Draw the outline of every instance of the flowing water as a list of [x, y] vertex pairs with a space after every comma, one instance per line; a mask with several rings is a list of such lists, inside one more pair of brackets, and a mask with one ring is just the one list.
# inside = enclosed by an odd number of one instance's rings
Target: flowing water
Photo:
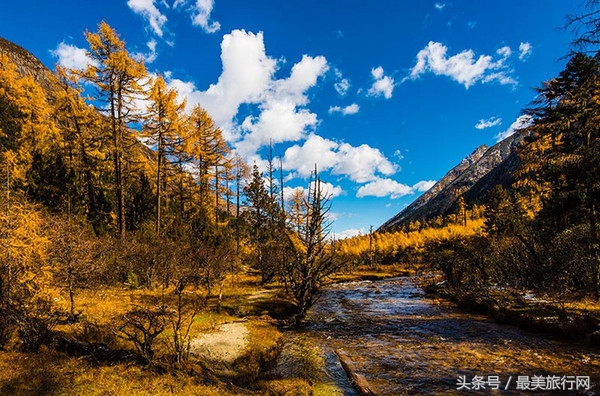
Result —
[[[358, 282], [334, 285], [325, 289], [308, 316], [309, 324], [302, 334], [324, 350], [329, 377], [349, 395], [355, 394], [341, 368], [334, 351], [342, 350], [349, 356], [357, 372], [365, 377], [377, 395], [448, 394], [557, 394], [577, 394], [600, 395], [600, 351], [581, 345], [556, 340], [524, 332], [513, 326], [499, 324], [484, 316], [462, 312], [446, 301], [427, 298], [417, 285], [416, 278], [407, 277], [375, 282]], [[527, 386], [538, 390], [523, 390]], [[471, 390], [457, 390], [462, 386]], [[576, 384], [577, 376], [582, 383]], [[590, 383], [587, 389], [586, 377]], [[571, 387], [577, 391], [567, 391]]]

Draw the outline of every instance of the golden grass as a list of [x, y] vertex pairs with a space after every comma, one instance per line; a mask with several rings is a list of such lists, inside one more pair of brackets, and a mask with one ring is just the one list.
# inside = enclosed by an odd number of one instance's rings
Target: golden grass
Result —
[[422, 270], [422, 266], [411, 264], [402, 264], [397, 264], [384, 265], [378, 264], [370, 266], [368, 265], [362, 265], [350, 268], [345, 271], [336, 274], [330, 277], [330, 283], [348, 282], [366, 280], [379, 280], [392, 278], [402, 276], [414, 275]]
[[[0, 351], [0, 395], [21, 395], [47, 394], [56, 395], [217, 395], [222, 396], [235, 395], [236, 391], [223, 384], [219, 386], [202, 384], [203, 379], [184, 370], [172, 370], [168, 373], [161, 374], [152, 369], [131, 364], [99, 365], [84, 358], [71, 357], [44, 346], [39, 353], [33, 354]], [[131, 343], [115, 336], [115, 319], [136, 307], [145, 306], [156, 307], [164, 303], [174, 307], [176, 303], [176, 296], [172, 290], [154, 290], [111, 287], [110, 288], [78, 290], [75, 296], [76, 312], [80, 313], [80, 322], [73, 324], [61, 324], [54, 329], [69, 337], [88, 342], [100, 342], [108, 344], [110, 348], [135, 349]], [[226, 281], [221, 302], [216, 296], [207, 297], [202, 289], [195, 290], [189, 287], [184, 293], [184, 299], [197, 309], [190, 332], [191, 337], [215, 331], [221, 324], [241, 319], [229, 313], [236, 309], [217, 311], [217, 305], [235, 307], [254, 304], [247, 296], [262, 290], [257, 277], [252, 275], [237, 275], [232, 287], [231, 280]], [[255, 379], [265, 362], [274, 361], [281, 345], [282, 335], [274, 325], [262, 319], [250, 319], [247, 324], [250, 331], [248, 347], [243, 357], [236, 365], [243, 371], [247, 368], [250, 379]], [[172, 352], [171, 343], [172, 330], [168, 327], [157, 340], [155, 350], [157, 357], [166, 356]], [[56, 305], [65, 310], [69, 309], [68, 299], [62, 297], [55, 299]], [[256, 302], [265, 302], [261, 298]], [[254, 312], [258, 309], [247, 309]]]
[[224, 396], [237, 394], [225, 389], [203, 384], [195, 377], [179, 373], [159, 374], [141, 367], [121, 364], [113, 366], [97, 366], [90, 364], [84, 359], [71, 358], [61, 353], [44, 348], [40, 353], [32, 354], [13, 352], [0, 352], [0, 394], [17, 396], [45, 394], [58, 396], [89, 395], [141, 396], [152, 395], [217, 395]]

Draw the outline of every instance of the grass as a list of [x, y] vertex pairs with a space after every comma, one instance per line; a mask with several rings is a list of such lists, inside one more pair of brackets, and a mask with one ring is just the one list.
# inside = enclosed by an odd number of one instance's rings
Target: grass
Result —
[[0, 394], [17, 396], [24, 395], [54, 395], [58, 396], [89, 395], [130, 395], [134, 396], [161, 395], [216, 395], [225, 396], [237, 394], [221, 387], [203, 384], [195, 377], [179, 373], [158, 374], [142, 367], [132, 365], [98, 366], [83, 359], [72, 358], [49, 349], [44, 349], [37, 354], [29, 354], [10, 352], [0, 352]]

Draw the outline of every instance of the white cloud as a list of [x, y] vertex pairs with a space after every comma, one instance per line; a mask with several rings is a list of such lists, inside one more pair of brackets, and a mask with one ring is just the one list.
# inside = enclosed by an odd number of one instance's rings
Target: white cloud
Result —
[[372, 69], [371, 73], [375, 81], [370, 89], [369, 88], [368, 94], [371, 96], [379, 96], [383, 95], [386, 99], [390, 99], [395, 85], [394, 79], [392, 77], [384, 75], [384, 69], [380, 66]]
[[436, 2], [435, 5], [434, 5], [437, 10], [442, 11], [447, 5], [446, 3], [438, 2]]
[[498, 142], [512, 135], [519, 130], [528, 126], [532, 124], [533, 118], [529, 115], [522, 115], [517, 118], [515, 122], [513, 122], [507, 130], [502, 132], [495, 136]]
[[156, 7], [153, 0], [128, 0], [127, 4], [130, 9], [137, 14], [148, 20], [149, 25], [157, 36], [162, 37], [163, 35], [163, 31], [162, 29], [168, 18], [160, 12]]
[[505, 47], [502, 47], [496, 51], [497, 54], [504, 58], [508, 58], [512, 54], [512, 50], [507, 46], [503, 46]]
[[351, 85], [349, 80], [343, 77], [343, 76], [342, 72], [337, 69], [335, 71], [336, 78], [339, 80], [335, 83], [334, 82], [334, 87], [337, 92], [340, 96], [345, 96], [348, 92]]
[[334, 84], [334, 86], [339, 95], [344, 96], [346, 95], [350, 87], [350, 83], [348, 79], [344, 78]]
[[[204, 91], [198, 90], [194, 84], [167, 76], [170, 86], [177, 89], [182, 96], [187, 98], [189, 107], [198, 103], [207, 110], [224, 133], [225, 138], [247, 162], [260, 161], [258, 153], [260, 148], [271, 143], [302, 141], [286, 149], [284, 156], [284, 169], [291, 172], [291, 176], [308, 177], [317, 163], [319, 170], [343, 176], [360, 183], [374, 181], [379, 175], [388, 176], [397, 172], [397, 166], [393, 164], [378, 150], [367, 145], [355, 146], [322, 138], [314, 133], [319, 121], [317, 115], [308, 109], [309, 99], [307, 91], [318, 84], [320, 78], [325, 75], [329, 68], [327, 61], [322, 55], [313, 57], [305, 55], [292, 68], [290, 75], [286, 78], [276, 79], [277, 61], [267, 56], [262, 33], [255, 34], [241, 30], [235, 30], [224, 36], [221, 46], [223, 70], [217, 82], [211, 85]], [[343, 114], [354, 114], [360, 110], [356, 103], [345, 107], [333, 108], [332, 112], [339, 111]], [[254, 106], [253, 114], [238, 113], [242, 104]], [[374, 71], [374, 77], [384, 78], [383, 69]]]
[[364, 233], [364, 229], [347, 229], [338, 234], [334, 235], [337, 240], [347, 239], [345, 238], [351, 238], [360, 235]]
[[311, 133], [303, 145], [290, 146], [285, 152], [283, 162], [284, 169], [294, 171], [298, 176], [305, 177], [310, 175], [316, 163], [319, 170], [332, 172], [331, 174], [344, 176], [355, 182], [362, 183], [372, 181], [378, 178], [377, 174], [388, 176], [395, 173], [397, 169], [380, 151], [365, 144], [356, 147], [346, 143], [339, 143]]
[[[341, 186], [336, 186], [329, 182], [321, 181], [321, 190], [322, 196], [331, 199], [337, 197], [341, 195], [345, 195], [345, 192]], [[293, 197], [299, 192], [306, 197], [308, 192], [308, 188], [300, 186], [298, 187], [292, 187], [284, 186], [283, 192], [285, 201], [290, 202]], [[310, 186], [311, 189], [314, 188], [314, 182], [312, 182]]]
[[148, 49], [148, 53], [143, 53], [141, 52], [132, 54], [132, 57], [136, 59], [143, 59], [146, 64], [150, 64], [155, 61], [158, 55], [156, 48], [157, 44], [156, 40], [151, 40], [146, 43]]
[[359, 198], [370, 196], [379, 197], [386, 197], [388, 196], [393, 199], [399, 198], [403, 196], [413, 194], [414, 192], [410, 186], [403, 184], [391, 179], [383, 179], [379, 178], [359, 188], [356, 195]]
[[[320, 185], [322, 196], [331, 199], [344, 194], [345, 193], [342, 187], [333, 185], [332, 183], [321, 181]], [[314, 181], [311, 185], [311, 189], [315, 188], [314, 187]]]
[[270, 88], [276, 68], [276, 61], [266, 55], [262, 32], [256, 34], [242, 30], [235, 30], [228, 34], [224, 35], [221, 44], [221, 52], [222, 72], [216, 83], [209, 86], [207, 90], [200, 92], [193, 83], [172, 78], [168, 81], [170, 85], [178, 90], [180, 94], [187, 98], [189, 106], [200, 104], [212, 117], [217, 125], [222, 128], [226, 139], [232, 142], [238, 138], [234, 126], [234, 118], [238, 112], [239, 106], [244, 103], [260, 103], [265, 93]]
[[269, 142], [276, 143], [291, 141], [297, 141], [303, 138], [306, 130], [315, 128], [318, 122], [316, 114], [312, 113], [306, 109], [298, 109], [294, 103], [289, 101], [285, 102], [279, 102], [270, 100], [261, 105], [261, 112], [258, 117], [248, 116], [241, 125], [241, 129], [244, 133], [242, 139], [235, 144], [236, 151], [244, 158], [248, 158], [254, 155], [259, 148], [269, 144]]
[[214, 33], [221, 29], [220, 23], [217, 21], [210, 21], [214, 5], [214, 0], [195, 0], [194, 10], [195, 14], [192, 19], [193, 24], [201, 27], [205, 32], [210, 33]]
[[329, 69], [326, 58], [322, 56], [311, 57], [307, 55], [303, 55], [302, 59], [292, 67], [291, 75], [288, 79], [278, 80], [275, 89], [275, 94], [290, 97], [299, 104], [305, 104], [309, 101], [304, 94], [306, 90], [316, 85], [317, 79], [325, 74]]
[[[246, 160], [255, 159], [257, 150], [270, 142], [276, 143], [299, 140], [315, 129], [319, 121], [316, 114], [308, 110], [306, 106], [309, 102], [306, 92], [317, 84], [320, 77], [324, 76], [329, 67], [325, 58], [321, 56], [312, 57], [304, 55], [300, 61], [293, 66], [289, 77], [276, 80], [277, 60], [267, 56], [262, 32], [256, 34], [242, 30], [235, 30], [223, 36], [221, 46], [222, 72], [217, 82], [204, 91], [198, 90], [193, 83], [171, 78], [170, 85], [175, 88], [188, 99], [188, 106], [199, 104], [206, 109], [223, 131], [225, 139], [232, 143], [237, 152]], [[257, 112], [250, 115], [237, 113], [242, 104], [255, 105]]]
[[365, 144], [356, 147], [346, 143], [341, 143], [338, 148], [338, 161], [331, 171], [332, 174], [336, 174], [348, 176], [351, 180], [360, 183], [368, 182], [377, 178], [375, 173], [380, 173], [387, 176], [394, 174], [397, 169], [380, 151]]
[[340, 146], [338, 143], [324, 138], [315, 134], [311, 134], [306, 140], [302, 146], [298, 145], [294, 145], [288, 148], [285, 152], [283, 162], [284, 169], [289, 170], [294, 170], [300, 176], [304, 177], [309, 176], [314, 169], [316, 163], [319, 170], [329, 170], [338, 162], [336, 149]]
[[432, 180], [427, 180], [429, 181], [420, 181], [418, 182], [414, 185], [412, 187], [413, 190], [419, 192], [426, 192], [436, 184], [436, 181]]
[[501, 58], [495, 61], [491, 55], [480, 55], [476, 60], [474, 51], [469, 49], [452, 56], [447, 56], [448, 48], [441, 43], [430, 41], [426, 47], [417, 53], [417, 62], [410, 72], [410, 79], [416, 79], [427, 72], [431, 72], [437, 75], [447, 76], [468, 88], [478, 82], [486, 83], [487, 82], [496, 81], [502, 84], [516, 84], [516, 82], [508, 73], [506, 69], [505, 62], [511, 52], [509, 47], [500, 48], [497, 53]]
[[347, 106], [342, 108], [343, 107], [337, 106], [331, 106], [329, 109], [329, 114], [338, 113], [340, 113], [344, 115], [348, 115], [357, 114], [360, 110], [360, 108], [358, 104], [354, 103], [352, 104]]
[[263, 93], [262, 102], [258, 105], [261, 111], [260, 115], [246, 117], [241, 126], [243, 138], [234, 148], [244, 157], [256, 152], [261, 146], [266, 145], [270, 142], [276, 143], [299, 140], [305, 137], [305, 133], [315, 129], [318, 123], [317, 115], [302, 107], [308, 104], [307, 90], [316, 85], [318, 78], [324, 75], [328, 69], [327, 61], [323, 56], [312, 57], [304, 55], [301, 61], [295, 64], [292, 68], [291, 75], [286, 79], [273, 80], [268, 90]]
[[521, 42], [519, 46], [519, 60], [523, 60], [531, 54], [532, 50], [532, 45], [528, 42]]
[[499, 125], [501, 124], [502, 120], [501, 118], [498, 118], [494, 116], [487, 119], [480, 119], [478, 123], [475, 126], [475, 128], [481, 130]]
[[412, 187], [388, 178], [378, 178], [373, 181], [359, 188], [356, 195], [359, 198], [368, 196], [381, 197], [389, 197], [392, 199], [396, 199], [404, 196], [413, 194], [416, 192], [424, 192], [430, 189], [436, 182], [431, 180], [425, 181], [421, 181], [413, 185]]
[[88, 56], [86, 50], [72, 45], [61, 42], [55, 50], [51, 51], [52, 55], [58, 58], [57, 63], [63, 67], [78, 70], [82, 70], [86, 68], [88, 64], [95, 64], [95, 61]]

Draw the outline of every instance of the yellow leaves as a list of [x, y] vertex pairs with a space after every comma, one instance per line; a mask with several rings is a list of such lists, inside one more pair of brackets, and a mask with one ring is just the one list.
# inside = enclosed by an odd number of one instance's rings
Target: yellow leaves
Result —
[[151, 81], [150, 90], [148, 95], [149, 103], [147, 107], [147, 114], [145, 118], [146, 122], [143, 129], [144, 134], [156, 145], [159, 151], [165, 149], [169, 153], [173, 153], [177, 151], [176, 145], [183, 139], [184, 132], [183, 128], [185, 101], [181, 103], [177, 103], [177, 91], [173, 89], [169, 89], [163, 77], [160, 75]]
[[88, 55], [92, 60], [82, 75], [87, 80], [97, 85], [100, 94], [113, 103], [112, 107], [121, 115], [121, 110], [128, 106], [125, 96], [138, 94], [141, 90], [140, 80], [147, 76], [147, 72], [143, 62], [134, 60], [127, 51], [124, 42], [120, 40], [118, 34], [104, 21], [99, 26], [98, 33], [85, 32], [89, 47]]
[[19, 197], [13, 199], [14, 194], [9, 196], [9, 200], [3, 200], [7, 205], [0, 208], [0, 276], [5, 291], [10, 289], [13, 296], [18, 296], [19, 299], [32, 297], [48, 289], [52, 281], [52, 276], [47, 265], [49, 241], [45, 231], [45, 219], [36, 207]]
[[45, 92], [32, 75], [21, 75], [5, 53], [1, 53], [0, 58], [0, 99], [3, 103], [2, 107], [5, 114], [0, 115], [0, 120], [9, 131], [4, 130], [2, 134], [7, 138], [7, 147], [0, 147], [0, 150], [11, 150], [14, 156], [11, 162], [12, 166], [13, 177], [24, 183], [26, 173], [30, 167], [33, 152], [44, 153], [49, 152], [60, 140], [59, 132], [54, 123], [52, 109], [48, 102]]
[[294, 251], [300, 254], [301, 255], [305, 255], [307, 252], [307, 248], [300, 238], [299, 234], [296, 232], [292, 232], [286, 231], [286, 233], [292, 244], [294, 248]]
[[460, 224], [450, 224], [444, 227], [428, 227], [418, 230], [408, 231], [400, 231], [385, 233], [374, 233], [371, 237], [368, 235], [361, 235], [340, 241], [339, 248], [341, 253], [357, 257], [368, 253], [370, 249], [380, 254], [387, 255], [392, 255], [401, 250], [409, 249], [413, 251], [418, 251], [424, 248], [427, 243], [433, 241], [443, 241], [458, 236], [470, 236], [480, 232], [483, 225], [483, 219], [478, 218], [476, 219], [470, 219], [467, 226]]
[[7, 83], [17, 80], [21, 77], [20, 76], [16, 69], [16, 65], [12, 62], [6, 53], [0, 51], [0, 96], [4, 96], [10, 93], [10, 89], [7, 88]]
[[0, 223], [1, 237], [2, 245], [6, 248], [4, 256], [10, 256], [12, 260], [19, 261], [24, 268], [37, 262], [43, 262], [46, 258], [46, 252], [49, 241], [43, 230], [43, 225], [44, 221], [41, 215], [32, 204], [21, 202], [11, 202], [9, 211], [4, 207], [0, 213]]
[[125, 43], [121, 41], [117, 33], [103, 20], [99, 25], [97, 33], [92, 33], [88, 31], [85, 32], [85, 36], [89, 46], [92, 57], [107, 58], [112, 53], [118, 51], [125, 51]]

